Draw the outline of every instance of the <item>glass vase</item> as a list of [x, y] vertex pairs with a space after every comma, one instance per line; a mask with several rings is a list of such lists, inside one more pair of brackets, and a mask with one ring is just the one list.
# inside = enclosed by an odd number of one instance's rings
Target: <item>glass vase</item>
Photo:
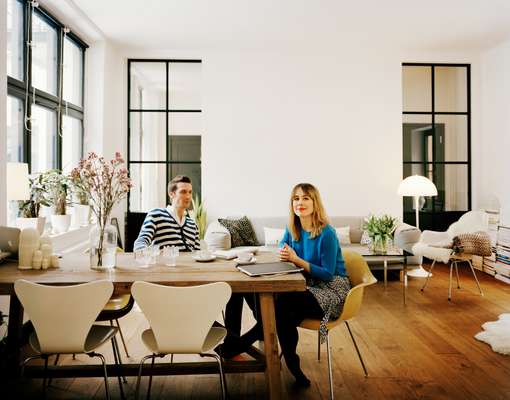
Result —
[[389, 242], [388, 237], [384, 236], [375, 236], [372, 240], [373, 252], [379, 254], [386, 254], [388, 250], [388, 246]]
[[117, 229], [112, 225], [108, 224], [102, 227], [97, 223], [91, 230], [89, 235], [90, 255], [90, 268], [96, 270], [107, 270], [114, 267], [116, 263], [117, 235]]

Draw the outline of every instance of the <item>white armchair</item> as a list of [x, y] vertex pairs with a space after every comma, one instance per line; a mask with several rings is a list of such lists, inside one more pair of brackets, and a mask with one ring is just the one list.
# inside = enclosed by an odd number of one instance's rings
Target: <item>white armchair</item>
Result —
[[424, 290], [432, 273], [432, 271], [436, 262], [441, 262], [446, 264], [450, 263], [450, 269], [449, 290], [448, 299], [451, 300], [451, 285], [453, 268], [455, 267], [458, 288], [460, 288], [457, 263], [462, 262], [467, 262], [471, 269], [475, 280], [481, 295], [483, 295], [471, 261], [471, 255], [455, 255], [451, 245], [454, 237], [460, 234], [471, 233], [488, 230], [488, 217], [486, 213], [482, 211], [470, 211], [465, 214], [456, 222], [451, 225], [446, 232], [427, 231], [423, 231], [419, 242], [413, 246], [413, 254], [427, 257], [433, 261], [425, 282], [421, 290]]

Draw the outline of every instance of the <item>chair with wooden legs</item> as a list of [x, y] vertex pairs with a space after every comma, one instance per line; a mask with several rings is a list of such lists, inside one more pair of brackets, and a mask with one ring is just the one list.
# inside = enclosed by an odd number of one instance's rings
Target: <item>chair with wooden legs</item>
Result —
[[[452, 293], [452, 282], [453, 268], [455, 268], [455, 271], [457, 283], [457, 288], [460, 289], [460, 281], [458, 271], [458, 263], [467, 262], [471, 270], [475, 280], [476, 284], [481, 296], [484, 295], [475, 272], [475, 270], [472, 264], [472, 255], [468, 254], [452, 254], [449, 259], [448, 263], [450, 267], [449, 272], [448, 300], [451, 301]], [[431, 275], [436, 262], [434, 259], [428, 274], [425, 282], [421, 290], [423, 292], [428, 283], [429, 279]]]
[[[141, 359], [136, 389], [136, 400], [138, 397], [143, 365], [146, 360], [152, 359], [151, 370], [154, 365], [155, 357], [159, 358], [169, 354], [195, 354], [216, 359], [219, 370], [221, 391], [224, 400], [226, 396], [226, 385], [221, 358], [212, 351], [223, 341], [227, 332], [225, 328], [219, 327], [213, 327], [213, 322], [225, 306], [231, 295], [231, 288], [226, 282], [218, 282], [199, 286], [185, 287], [172, 287], [137, 281], [132, 285], [131, 293], [150, 324], [150, 329], [145, 330], [142, 334], [142, 340], [151, 353]], [[149, 398], [152, 382], [152, 373], [149, 379], [147, 394]]]
[[[29, 339], [30, 346], [37, 355], [28, 358], [24, 361], [23, 366], [32, 359], [42, 358], [45, 362], [43, 385], [43, 395], [45, 395], [48, 359], [51, 355], [83, 353], [100, 359], [103, 365], [106, 396], [109, 400], [108, 380], [105, 356], [94, 351], [109, 340], [114, 341], [118, 328], [93, 324], [97, 316], [110, 297], [113, 291], [113, 285], [110, 281], [102, 280], [71, 286], [54, 286], [42, 285], [24, 280], [17, 280], [13, 286], [16, 294], [33, 324], [34, 330]], [[122, 385], [120, 385], [121, 395], [123, 396]], [[115, 357], [117, 368], [119, 366]]]
[[[358, 314], [362, 303], [364, 288], [377, 282], [376, 278], [372, 274], [366, 262], [361, 255], [351, 251], [343, 250], [343, 255], [346, 269], [352, 286], [346, 297], [343, 309], [340, 317], [336, 320], [328, 322], [327, 327], [326, 345], [327, 349], [329, 380], [329, 389], [330, 399], [334, 399], [331, 351], [329, 340], [329, 332], [334, 328], [344, 322], [352, 340], [364, 372], [365, 376], [369, 376], [359, 348], [348, 322]], [[321, 321], [318, 319], [304, 319], [299, 327], [305, 329], [319, 331]], [[320, 362], [320, 338], [318, 338], [318, 359]]]

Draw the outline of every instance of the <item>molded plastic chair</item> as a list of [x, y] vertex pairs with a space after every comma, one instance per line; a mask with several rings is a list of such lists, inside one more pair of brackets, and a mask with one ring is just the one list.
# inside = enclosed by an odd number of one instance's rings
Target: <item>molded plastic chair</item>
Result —
[[[334, 399], [331, 355], [331, 351], [329, 341], [329, 331], [344, 322], [352, 339], [354, 345], [366, 377], [368, 373], [358, 346], [348, 323], [348, 321], [357, 315], [360, 309], [362, 303], [364, 288], [377, 282], [376, 278], [372, 274], [366, 262], [361, 255], [351, 251], [343, 250], [343, 255], [346, 269], [352, 286], [346, 297], [342, 313], [338, 319], [333, 321], [329, 321], [327, 325], [328, 332], [326, 339], [328, 362], [330, 398]], [[300, 324], [300, 328], [317, 331], [319, 331], [320, 323], [320, 319], [306, 319]], [[320, 362], [320, 337], [318, 340], [318, 359]]]
[[[143, 365], [146, 360], [152, 359], [152, 367], [156, 357], [163, 357], [168, 354], [198, 354], [216, 359], [219, 369], [221, 390], [224, 399], [226, 394], [226, 387], [221, 358], [216, 354], [209, 353], [222, 342], [227, 332], [225, 328], [219, 327], [212, 327], [213, 323], [231, 297], [231, 288], [226, 282], [220, 282], [190, 287], [172, 287], [137, 281], [132, 285], [131, 292], [137, 303], [149, 322], [151, 328], [146, 330], [142, 334], [142, 340], [152, 354], [145, 356], [140, 363], [136, 391], [136, 398], [138, 398]], [[152, 382], [152, 375], [150, 375], [147, 397], [149, 396]]]
[[96, 318], [110, 297], [113, 291], [113, 285], [110, 281], [102, 280], [71, 286], [54, 286], [42, 285], [24, 280], [17, 280], [14, 285], [15, 292], [31, 320], [35, 330], [29, 338], [29, 343], [37, 355], [28, 358], [24, 361], [23, 366], [32, 359], [41, 358], [45, 359], [45, 370], [43, 382], [43, 394], [46, 389], [46, 378], [48, 362], [48, 356], [56, 354], [73, 354], [84, 353], [92, 357], [99, 357], [103, 365], [106, 396], [109, 400], [108, 380], [105, 357], [94, 350], [109, 340], [114, 340], [118, 328], [100, 325], [93, 325]]

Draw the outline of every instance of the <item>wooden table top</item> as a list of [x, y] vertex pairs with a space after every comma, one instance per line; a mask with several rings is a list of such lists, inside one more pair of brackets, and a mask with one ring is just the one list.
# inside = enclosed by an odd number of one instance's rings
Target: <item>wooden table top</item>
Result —
[[[89, 282], [95, 280], [106, 279], [115, 284], [115, 293], [129, 293], [131, 284], [136, 281], [144, 281], [174, 286], [189, 286], [221, 281], [229, 283], [234, 292], [271, 292], [304, 291], [306, 287], [305, 279], [301, 273], [255, 277], [250, 277], [237, 270], [235, 261], [217, 260], [212, 262], [202, 263], [196, 262], [188, 252], [178, 256], [176, 267], [170, 267], [163, 264], [157, 264], [146, 267], [139, 266], [131, 253], [117, 253], [117, 267], [104, 272], [90, 269], [88, 255], [76, 253], [72, 253], [64, 256], [60, 261], [60, 268], [56, 269], [52, 268], [45, 270], [19, 270], [16, 263], [10, 263], [0, 264], [0, 294], [12, 294], [14, 282], [18, 279], [24, 279], [38, 283], [58, 285], [65, 285]], [[258, 262], [272, 262], [277, 261], [277, 255], [270, 252], [261, 252], [256, 255]]]

